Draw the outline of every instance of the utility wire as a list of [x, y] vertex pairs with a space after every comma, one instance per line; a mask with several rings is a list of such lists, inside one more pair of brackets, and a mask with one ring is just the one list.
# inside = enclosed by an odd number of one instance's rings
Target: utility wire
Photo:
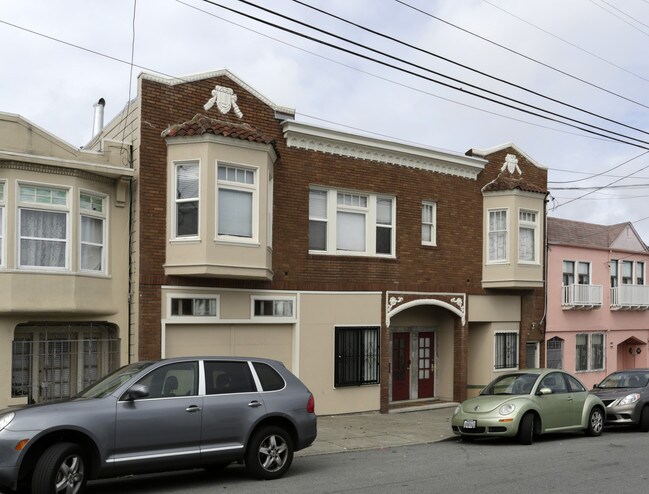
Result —
[[[430, 72], [466, 85], [499, 97], [516, 102], [567, 120], [572, 121], [591, 127], [641, 143], [637, 144], [604, 134], [538, 113], [492, 98], [426, 76], [372, 57], [348, 49], [271, 22], [220, 4], [210, 0], [203, 1], [217, 7], [258, 22], [343, 52], [402, 72], [487, 101], [548, 120], [568, 126], [615, 141], [643, 149], [649, 150], [649, 142], [605, 129], [523, 103], [462, 81], [437, 73], [426, 68], [345, 39], [324, 31], [320, 30], [328, 35], [349, 43], [358, 45], [369, 51], [373, 51], [425, 71]], [[274, 15], [281, 15], [253, 4], [256, 7]], [[287, 18], [292, 22], [300, 22]], [[244, 0], [239, 0], [247, 4]]]
[[487, 0], [482, 0], [483, 2], [524, 23], [558, 40], [577, 49], [614, 67], [644, 81], [649, 82], [649, 79], [626, 69], [587, 50], [550, 32], [526, 20]]
[[[492, 75], [448, 58], [403, 41], [393, 37], [366, 27], [316, 7], [310, 5], [300, 0], [291, 0], [294, 2], [328, 16], [380, 37], [402, 45], [425, 54], [429, 55], [467, 70], [534, 95], [564, 106], [633, 130], [635, 130], [649, 135], [649, 132], [603, 116], [557, 99], [504, 79]], [[238, 0], [248, 4], [250, 3], [245, 0]], [[462, 82], [451, 78], [448, 78], [457, 82]], [[649, 105], [645, 107], [649, 110]], [[313, 29], [315, 29], [311, 26], [307, 26]]]
[[[649, 36], [649, 34], [636, 26], [632, 23], [603, 6], [599, 4], [592, 0], [589, 0], [592, 4], [605, 11], [611, 15], [615, 17], [646, 36]], [[639, 21], [634, 17], [627, 14], [618, 8], [603, 0], [601, 0], [604, 4], [613, 9], [619, 12], [625, 16], [631, 18], [635, 22], [649, 28], [649, 26]]]
[[648, 153], [644, 152], [623, 162], [609, 169], [597, 174], [593, 175], [590, 177], [579, 179], [567, 181], [559, 181], [547, 182], [550, 183], [555, 183], [562, 184], [573, 183], [591, 179], [600, 176], [604, 175], [626, 164], [647, 154]]
[[568, 77], [622, 99], [645, 108], [649, 108], [649, 106], [625, 96], [600, 86], [550, 65], [533, 58], [496, 42], [450, 22], [421, 9], [411, 5], [401, 0], [394, 0], [394, 1], [415, 11], [439, 21], [463, 32], [498, 47], [532, 62]]

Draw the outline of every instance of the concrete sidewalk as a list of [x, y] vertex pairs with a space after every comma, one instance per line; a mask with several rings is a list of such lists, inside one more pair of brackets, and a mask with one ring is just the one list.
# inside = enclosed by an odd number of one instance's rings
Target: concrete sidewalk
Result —
[[318, 436], [313, 445], [297, 453], [296, 456], [324, 454], [356, 450], [372, 449], [435, 442], [453, 437], [450, 420], [457, 403], [444, 403], [424, 407], [393, 410], [388, 414], [373, 412], [339, 415], [318, 416]]

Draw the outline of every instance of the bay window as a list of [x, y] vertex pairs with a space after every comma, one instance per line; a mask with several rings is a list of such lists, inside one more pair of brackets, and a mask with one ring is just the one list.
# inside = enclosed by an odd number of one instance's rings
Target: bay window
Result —
[[493, 210], [489, 211], [488, 222], [488, 262], [503, 262], [507, 261], [508, 224], [507, 211], [505, 208], [500, 210]]
[[65, 189], [27, 185], [19, 185], [19, 267], [66, 269], [68, 265], [68, 191]]
[[256, 180], [256, 171], [252, 169], [233, 165], [220, 163], [218, 167], [217, 180], [217, 193], [218, 197], [217, 206], [217, 236], [221, 239], [244, 240], [254, 240], [256, 236], [256, 218], [255, 214], [258, 194]]
[[538, 212], [521, 210], [519, 213], [519, 261], [529, 263], [538, 262], [538, 250], [537, 246], [538, 240]]
[[175, 237], [193, 237], [198, 236], [199, 214], [199, 162], [187, 162], [175, 164], [175, 192], [174, 196], [175, 206], [174, 210], [175, 214]]
[[105, 198], [100, 196], [87, 193], [80, 193], [80, 226], [81, 230], [80, 235], [81, 242], [80, 249], [80, 258], [81, 270], [103, 272], [105, 267]]

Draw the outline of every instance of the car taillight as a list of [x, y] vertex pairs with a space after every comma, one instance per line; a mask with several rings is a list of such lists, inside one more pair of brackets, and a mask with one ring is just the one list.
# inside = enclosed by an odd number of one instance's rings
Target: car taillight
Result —
[[312, 394], [310, 394], [307, 404], [307, 412], [310, 413], [315, 413], [315, 402], [314, 398]]

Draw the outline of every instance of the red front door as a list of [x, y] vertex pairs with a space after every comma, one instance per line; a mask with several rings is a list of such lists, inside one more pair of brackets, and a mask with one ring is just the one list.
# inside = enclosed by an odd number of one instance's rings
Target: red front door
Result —
[[392, 401], [406, 400], [410, 399], [409, 393], [410, 385], [410, 356], [409, 333], [393, 333], [392, 338]]
[[434, 396], [434, 333], [430, 332], [420, 332], [418, 335], [418, 398], [428, 398]]

